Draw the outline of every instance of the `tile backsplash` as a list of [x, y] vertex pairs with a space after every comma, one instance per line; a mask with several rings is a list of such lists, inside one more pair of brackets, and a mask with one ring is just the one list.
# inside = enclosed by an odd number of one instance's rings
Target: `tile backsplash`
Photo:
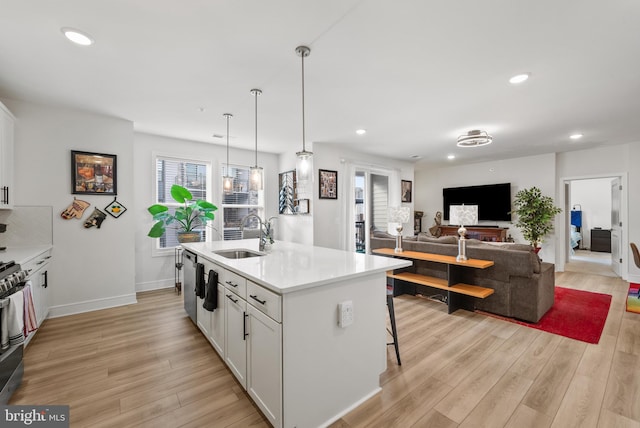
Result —
[[0, 210], [0, 222], [7, 225], [6, 232], [0, 234], [0, 246], [11, 247], [18, 247], [38, 245], [51, 245], [53, 240], [53, 206], [14, 206], [13, 210]]

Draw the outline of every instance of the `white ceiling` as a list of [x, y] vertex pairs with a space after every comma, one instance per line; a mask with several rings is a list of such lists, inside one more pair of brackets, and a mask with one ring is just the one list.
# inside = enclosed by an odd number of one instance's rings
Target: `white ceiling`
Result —
[[[92, 0], [0, 0], [0, 97], [78, 108], [133, 121], [137, 131], [224, 145], [224, 138], [212, 138], [213, 134], [225, 135], [225, 112], [233, 113], [231, 147], [254, 148], [254, 100], [249, 90], [259, 87], [264, 93], [259, 99], [258, 150], [279, 153], [301, 150], [301, 61], [294, 51], [297, 45], [309, 45], [312, 54], [305, 60], [307, 142], [325, 142], [406, 161], [418, 154], [421, 164], [464, 163], [640, 141], [640, 2], [633, 0], [399, 0]], [[455, 148], [456, 136], [478, 127], [494, 136], [492, 145], [479, 148]], [[59, 28], [75, 27], [89, 33], [97, 41], [92, 47], [80, 47], [65, 40]], [[532, 73], [529, 81], [519, 86], [509, 85], [508, 78], [523, 71]], [[578, 143], [567, 138], [576, 131], [585, 135]], [[368, 130], [364, 137], [354, 134], [359, 127]], [[458, 156], [453, 162], [445, 159], [450, 152]]]

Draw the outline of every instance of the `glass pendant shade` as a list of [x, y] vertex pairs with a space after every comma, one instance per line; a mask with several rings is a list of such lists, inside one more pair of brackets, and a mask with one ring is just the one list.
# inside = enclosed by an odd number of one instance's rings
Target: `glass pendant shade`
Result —
[[227, 174], [223, 177], [223, 193], [228, 194], [233, 193], [234, 183], [234, 178], [230, 175], [229, 158], [229, 119], [234, 116], [230, 113], [226, 113], [222, 115], [226, 118], [226, 138], [227, 148], [226, 152], [227, 158], [226, 169], [225, 173]]
[[313, 179], [312, 169], [313, 170], [312, 160], [313, 153], [305, 150], [296, 153], [297, 157], [296, 166], [296, 178], [298, 183], [302, 183], [311, 182]]
[[252, 191], [256, 191], [263, 190], [263, 168], [261, 167], [255, 166], [250, 168], [250, 176], [249, 189]]
[[229, 176], [224, 176], [223, 179], [223, 189], [224, 193], [228, 194], [233, 192], [234, 181], [233, 177]]

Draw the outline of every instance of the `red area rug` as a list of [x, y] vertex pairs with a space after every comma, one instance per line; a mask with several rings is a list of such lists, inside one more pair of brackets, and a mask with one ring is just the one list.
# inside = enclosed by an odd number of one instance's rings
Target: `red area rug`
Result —
[[538, 323], [528, 323], [510, 318], [502, 317], [482, 312], [481, 313], [540, 330], [593, 344], [599, 343], [610, 306], [612, 297], [611, 295], [578, 290], [555, 286], [555, 302], [551, 309], [542, 317]]

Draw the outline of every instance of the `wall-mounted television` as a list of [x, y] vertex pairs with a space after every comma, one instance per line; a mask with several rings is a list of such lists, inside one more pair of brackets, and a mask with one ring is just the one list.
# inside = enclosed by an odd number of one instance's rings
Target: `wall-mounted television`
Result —
[[447, 188], [443, 188], [443, 214], [444, 220], [449, 220], [450, 205], [478, 205], [478, 220], [483, 221], [511, 221], [511, 183], [500, 183], [500, 184]]

